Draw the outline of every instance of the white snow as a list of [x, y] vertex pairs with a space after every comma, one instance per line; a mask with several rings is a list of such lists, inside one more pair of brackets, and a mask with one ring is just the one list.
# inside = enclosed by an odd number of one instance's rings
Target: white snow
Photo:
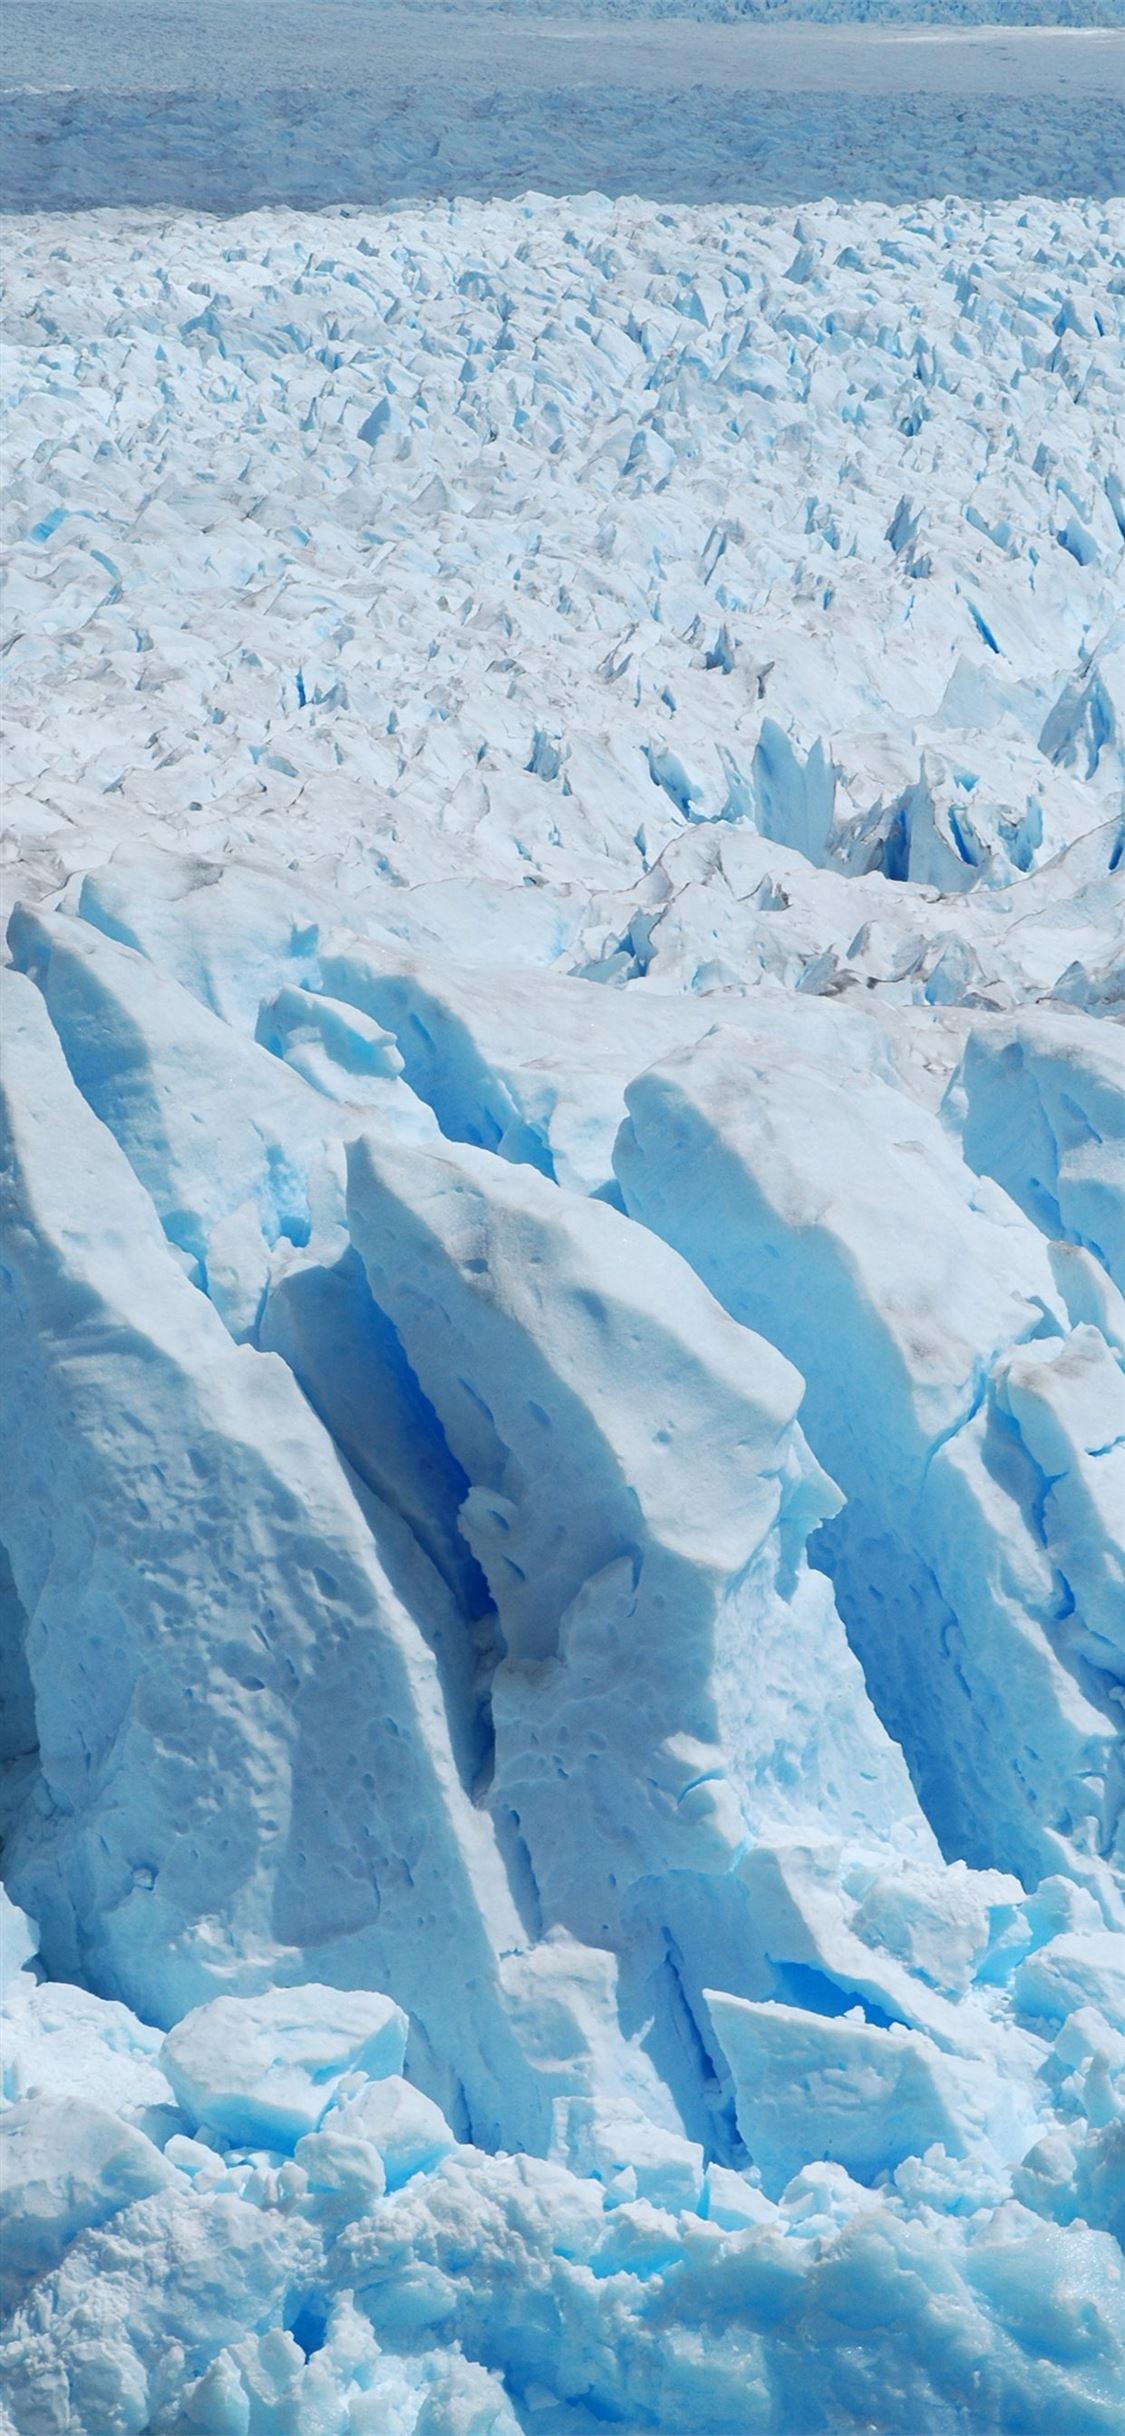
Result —
[[[773, 27], [541, 24], [490, 119], [474, 118], [502, 17], [387, 24], [388, 87], [439, 34], [479, 199], [361, 209], [395, 161], [415, 177], [446, 89], [381, 120], [389, 149], [338, 211], [133, 209], [155, 162], [167, 206], [298, 190], [335, 102], [347, 10], [329, 6], [277, 189], [260, 184], [273, 121], [231, 32], [199, 42], [181, 120], [110, 40], [75, 102], [9, 96], [16, 121], [58, 139], [6, 231], [9, 525], [0, 1283], [5, 1450], [0, 1471], [4, 2436], [817, 2436], [1116, 2435], [1125, 2409], [1125, 1970], [1122, 844], [1123, 495], [1115, 459], [1125, 248], [1087, 101], [1111, 36], [874, 36]], [[685, 147], [636, 194], [521, 194], [560, 115], [523, 107], [551, 44], [582, 95], [550, 183], [608, 144], [635, 182], [613, 48]], [[741, 39], [776, 46], [779, 144], [753, 190], [708, 115]], [[824, 165], [859, 129], [895, 46], [941, 56], [935, 85], [870, 120], [850, 200], [824, 200]], [[983, 100], [1018, 53], [1032, 80], [988, 135]], [[42, 2], [42, 39], [81, 61], [87, 20]], [[923, 201], [928, 157], [958, 172], [977, 149], [976, 189]], [[668, 58], [699, 35], [698, 94], [683, 114]], [[170, 7], [156, 67], [166, 92], [191, 25]], [[224, 91], [253, 141], [224, 155]], [[857, 89], [815, 101], [845, 59]]]

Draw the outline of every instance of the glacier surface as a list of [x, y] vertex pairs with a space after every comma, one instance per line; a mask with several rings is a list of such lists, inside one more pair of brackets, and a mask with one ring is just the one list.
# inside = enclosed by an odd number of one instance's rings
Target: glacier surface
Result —
[[714, 208], [546, 197], [323, 215], [34, 214], [8, 225], [9, 576], [0, 1519], [4, 2436], [871, 2436], [1115, 2436], [1125, 2409], [1123, 1072], [1122, 493], [1111, 449], [1125, 276], [1120, 214], [1092, 201]]
[[22, 212], [129, 205], [234, 212], [264, 205], [387, 204], [411, 197], [603, 193], [678, 202], [796, 203], [829, 195], [905, 204], [925, 194], [997, 199], [1026, 194], [1108, 196], [1121, 192], [1125, 132], [1120, 36], [1125, 0], [958, 0], [889, 0], [848, 0], [798, 0], [794, 21], [762, 0], [748, 13], [737, 0], [543, 0], [530, 12], [498, 0], [158, 0], [5, 0], [5, 40], [0, 65], [0, 209]]

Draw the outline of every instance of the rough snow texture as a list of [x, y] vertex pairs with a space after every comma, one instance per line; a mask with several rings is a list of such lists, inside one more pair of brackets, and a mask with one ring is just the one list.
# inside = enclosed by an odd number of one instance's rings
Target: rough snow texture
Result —
[[10, 244], [9, 842], [0, 1293], [7, 1431], [0, 1478], [5, 2436], [641, 2436], [955, 2436], [1017, 2429], [1115, 2436], [1125, 2405], [1125, 2009], [1122, 2004], [1123, 1399], [1120, 719], [1122, 498], [1109, 453], [1124, 268], [1114, 218], [1095, 205], [704, 212], [588, 199], [315, 219], [23, 221]]

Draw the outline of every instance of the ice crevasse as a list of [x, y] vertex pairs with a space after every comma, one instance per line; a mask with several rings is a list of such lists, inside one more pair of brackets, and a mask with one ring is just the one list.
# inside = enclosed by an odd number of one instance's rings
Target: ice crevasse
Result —
[[[1115, 2427], [1122, 2393], [1121, 1560], [1116, 1526], [1123, 1332], [1095, 1161], [1019, 1173], [1021, 1129], [981, 1114], [1034, 1087], [1046, 1122], [1074, 1041], [1065, 1011], [976, 1019], [940, 1109], [904, 1088], [876, 1019], [826, 1001], [763, 995], [705, 1023], [698, 998], [635, 1000], [559, 972], [537, 975], [538, 1034], [517, 980], [435, 956], [276, 874], [185, 863], [150, 849], [13, 916], [5, 986], [4, 1323], [12, 1427], [3, 1471], [5, 1819], [6, 2406], [13, 2431], [700, 2429]], [[1113, 1073], [1079, 1059], [1102, 1140], [1112, 1138]]]

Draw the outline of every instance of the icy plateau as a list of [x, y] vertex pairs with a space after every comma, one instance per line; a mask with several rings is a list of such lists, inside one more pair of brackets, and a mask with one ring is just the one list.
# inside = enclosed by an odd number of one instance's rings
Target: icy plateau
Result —
[[1125, 272], [1120, 212], [1081, 201], [704, 207], [545, 197], [233, 218], [46, 212], [7, 223], [8, 519], [1, 1512], [5, 2436], [992, 2436], [1117, 2436], [1125, 2411], [1123, 1072], [1122, 484], [1114, 462]]

